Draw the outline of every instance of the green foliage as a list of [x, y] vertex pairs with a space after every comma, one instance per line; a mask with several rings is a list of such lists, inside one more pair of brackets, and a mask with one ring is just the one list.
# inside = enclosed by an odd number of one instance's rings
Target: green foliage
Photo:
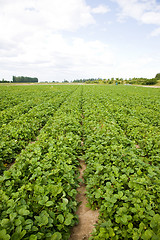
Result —
[[[1, 102], [1, 138], [0, 147], [2, 174], [0, 178], [0, 239], [27, 239], [31, 240], [48, 239], [67, 240], [70, 236], [70, 230], [78, 221], [76, 214], [77, 205], [76, 196], [79, 182], [78, 159], [83, 157], [87, 165], [84, 176], [88, 201], [92, 209], [98, 208], [100, 213], [98, 222], [90, 239], [104, 240], [109, 239], [147, 239], [156, 240], [160, 239], [160, 172], [159, 168], [160, 156], [160, 119], [159, 107], [160, 99], [159, 89], [151, 89], [122, 86], [99, 85], [93, 86], [48, 86], [22, 87], [12, 88], [13, 94], [10, 102], [4, 101], [5, 108]], [[9, 98], [11, 91], [5, 87], [0, 89], [3, 97]], [[4, 171], [4, 163], [15, 160], [15, 164], [8, 170]], [[36, 140], [38, 135], [37, 141], [28, 144], [31, 140]], [[26, 109], [23, 105], [23, 95]], [[7, 122], [4, 125], [3, 118]], [[20, 92], [22, 96], [18, 99]], [[35, 96], [33, 101], [31, 96]]]
[[55, 93], [50, 87], [47, 92], [41, 92], [37, 93], [37, 97], [32, 100], [27, 101], [22, 104], [15, 105], [15, 107], [6, 109], [6, 110], [0, 112], [0, 127], [1, 125], [0, 132], [0, 162], [1, 166], [0, 173], [3, 172], [6, 167], [13, 162], [14, 162], [17, 156], [24, 147], [31, 141], [35, 141], [40, 130], [53, 115], [60, 105], [64, 100], [67, 95], [69, 95], [73, 88], [63, 93], [59, 92]]
[[38, 78], [33, 77], [35, 78], [21, 76], [15, 77], [17, 76], [13, 76], [13, 83], [27, 83], [32, 82], [30, 83], [38, 82]]
[[155, 77], [156, 79], [160, 80], [160, 73], [157, 73]]
[[134, 78], [129, 81], [130, 84], [145, 85], [155, 85], [157, 82], [157, 78], [148, 79], [146, 78]]
[[[0, 195], [1, 202], [0, 215], [0, 231], [2, 230], [1, 234], [4, 239], [55, 239], [59, 240], [61, 239], [68, 240], [70, 233], [70, 229], [77, 221], [76, 211], [77, 203], [75, 199], [79, 182], [78, 177], [78, 172], [77, 168], [78, 164], [78, 156], [81, 150], [81, 142], [80, 105], [78, 96], [80, 96], [81, 90], [74, 87], [73, 90], [77, 92], [72, 94], [72, 98], [69, 97], [55, 113], [54, 111], [54, 117], [51, 116], [41, 131], [38, 141], [27, 146], [16, 159], [14, 166], [9, 171], [5, 171], [3, 175], [0, 179], [1, 186]], [[71, 104], [71, 98], [74, 101]], [[61, 95], [61, 101], [63, 99]]]
[[144, 85], [153, 85], [157, 83], [157, 79], [155, 78], [151, 78], [153, 79], [147, 79]]
[[4, 79], [3, 78], [0, 82], [1, 83], [9, 83], [11, 82]]
[[[127, 88], [111, 88], [102, 89], [93, 88], [87, 91], [84, 100], [84, 107], [85, 117], [83, 123], [85, 139], [84, 158], [87, 164], [87, 168], [84, 176], [87, 187], [87, 195], [90, 206], [94, 209], [99, 208], [100, 215], [98, 223], [91, 239], [158, 239], [160, 235], [158, 224], [160, 215], [159, 208], [160, 175], [159, 166], [159, 148], [160, 150], [159, 140], [160, 132], [157, 127], [152, 125], [159, 124], [159, 111], [151, 112], [155, 110], [146, 109], [146, 105], [152, 108], [151, 100], [155, 99], [155, 108], [159, 103], [158, 93], [150, 91], [151, 96], [146, 100], [148, 96], [148, 90], [144, 89]], [[150, 160], [154, 157], [154, 161]]]

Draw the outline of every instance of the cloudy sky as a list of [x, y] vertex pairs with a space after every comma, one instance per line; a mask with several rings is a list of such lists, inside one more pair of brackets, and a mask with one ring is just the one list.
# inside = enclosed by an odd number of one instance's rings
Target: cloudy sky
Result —
[[23, 76], [38, 77], [39, 81], [62, 81], [66, 79], [70, 81], [75, 79], [86, 78], [103, 78], [120, 77], [124, 78], [135, 77], [144, 77], [153, 78], [160, 70], [160, 0], [59, 0], [0, 0], [0, 79], [12, 80], [12, 76]]

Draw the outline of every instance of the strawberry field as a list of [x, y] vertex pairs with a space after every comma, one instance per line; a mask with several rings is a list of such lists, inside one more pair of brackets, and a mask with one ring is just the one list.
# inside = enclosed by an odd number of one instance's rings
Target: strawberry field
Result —
[[160, 240], [160, 108], [160, 90], [129, 86], [108, 86], [102, 85], [98, 86], [77, 85], [9, 86], [0, 86], [0, 212], [0, 239], [5, 240], [29, 239], [68, 240], [73, 226], [78, 223], [78, 217], [76, 211], [78, 204], [76, 200], [77, 191], [79, 184], [79, 159], [85, 160], [87, 167], [84, 174], [84, 179], [86, 186], [86, 193], [89, 205], [93, 209], [99, 209], [99, 219], [90, 239], [99, 240], [111, 239], [115, 240], [129, 239]]

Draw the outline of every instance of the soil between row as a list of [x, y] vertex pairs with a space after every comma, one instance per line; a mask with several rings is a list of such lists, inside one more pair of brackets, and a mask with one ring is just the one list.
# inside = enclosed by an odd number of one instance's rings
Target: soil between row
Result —
[[[80, 183], [80, 187], [78, 189], [78, 193], [76, 199], [77, 201], [81, 203], [78, 208], [76, 214], [78, 215], [79, 221], [78, 225], [77, 225], [74, 227], [73, 227], [71, 235], [70, 240], [85, 240], [89, 238], [90, 237], [93, 230], [95, 224], [97, 223], [99, 214], [98, 210], [92, 210], [88, 207], [86, 206], [87, 204], [87, 200], [85, 192], [86, 192], [86, 187], [84, 181], [83, 181]], [[79, 178], [83, 180], [83, 174], [84, 170], [86, 169], [86, 165], [84, 161], [82, 160], [80, 160], [80, 167], [79, 172], [80, 170], [80, 176]]]

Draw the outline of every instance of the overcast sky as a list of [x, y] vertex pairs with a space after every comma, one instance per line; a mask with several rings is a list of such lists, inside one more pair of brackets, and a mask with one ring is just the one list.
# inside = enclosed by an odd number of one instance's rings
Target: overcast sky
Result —
[[12, 75], [21, 76], [38, 77], [39, 81], [62, 81], [66, 79], [70, 81], [75, 79], [86, 78], [103, 78], [120, 77], [124, 78], [135, 77], [146, 77], [150, 78], [155, 77], [156, 73], [160, 72], [160, 0], [150, 0], [13, 0], [0, 0], [0, 79], [12, 80]]

